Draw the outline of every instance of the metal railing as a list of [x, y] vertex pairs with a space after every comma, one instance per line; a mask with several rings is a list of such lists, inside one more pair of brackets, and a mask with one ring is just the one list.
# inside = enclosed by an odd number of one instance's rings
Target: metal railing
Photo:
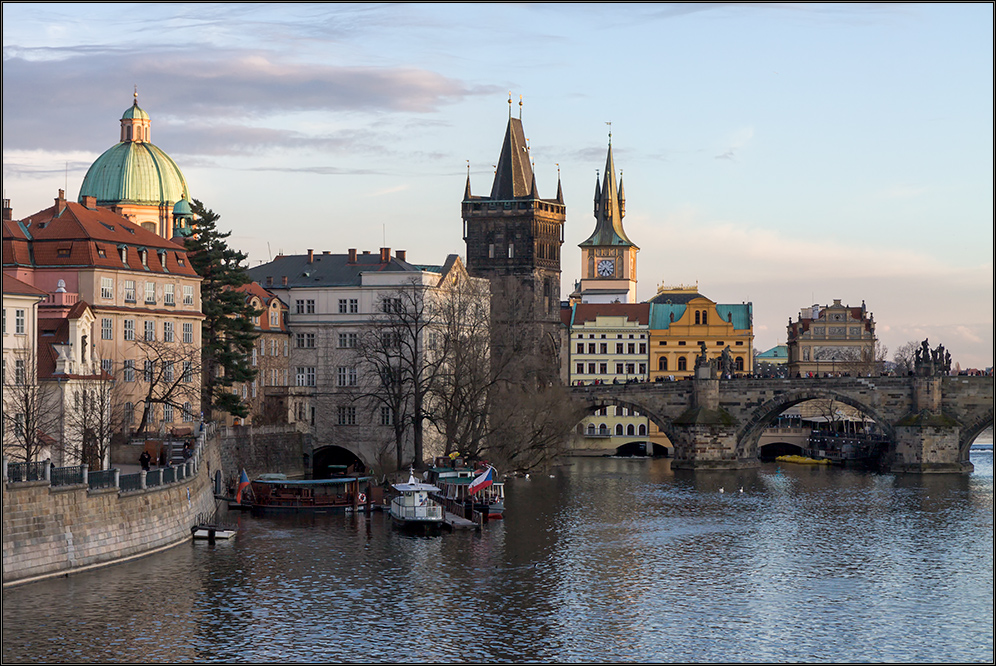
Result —
[[141, 490], [143, 488], [142, 477], [142, 472], [133, 474], [123, 475], [119, 476], [119, 482], [118, 487], [121, 492], [125, 492]]
[[77, 465], [79, 466], [57, 467], [52, 467], [50, 473], [50, 484], [53, 486], [61, 486], [82, 484], [86, 482], [87, 470], [85, 465]]
[[156, 469], [154, 470], [150, 470], [146, 472], [145, 483], [146, 488], [158, 486], [163, 484], [163, 478], [162, 469]]
[[8, 463], [7, 468], [7, 478], [9, 482], [16, 482], [37, 481], [46, 479], [46, 471], [51, 464], [47, 461], [38, 461], [36, 462]]
[[113, 469], [108, 470], [94, 471], [88, 472], [88, 487], [92, 490], [116, 487], [116, 476], [119, 470]]

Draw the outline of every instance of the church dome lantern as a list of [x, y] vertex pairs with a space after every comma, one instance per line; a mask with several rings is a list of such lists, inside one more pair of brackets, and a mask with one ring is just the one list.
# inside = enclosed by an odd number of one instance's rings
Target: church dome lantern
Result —
[[137, 104], [137, 92], [133, 104], [122, 115], [120, 141], [98, 157], [90, 167], [82, 182], [79, 193], [79, 202], [85, 197], [94, 197], [98, 206], [111, 208], [135, 222], [164, 237], [172, 235], [174, 204], [190, 198], [187, 183], [179, 167], [167, 154], [151, 142], [151, 122], [148, 114]]

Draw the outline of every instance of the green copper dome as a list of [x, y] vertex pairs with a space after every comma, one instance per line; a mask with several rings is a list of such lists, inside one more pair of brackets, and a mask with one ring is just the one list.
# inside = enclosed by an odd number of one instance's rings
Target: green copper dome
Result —
[[137, 105], [137, 98], [132, 106], [125, 111], [121, 119], [124, 120], [131, 120], [136, 119], [149, 120], [150, 118], [146, 112]]
[[106, 206], [122, 203], [145, 205], [157, 205], [189, 198], [188, 188], [184, 176], [174, 161], [160, 149], [151, 143], [129, 141], [116, 144], [102, 154], [91, 166], [84, 179], [79, 192], [80, 202], [84, 196], [96, 197], [97, 205]]

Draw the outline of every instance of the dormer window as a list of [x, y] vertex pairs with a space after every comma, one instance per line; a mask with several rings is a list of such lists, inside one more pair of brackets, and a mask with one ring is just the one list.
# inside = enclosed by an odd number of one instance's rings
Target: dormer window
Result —
[[121, 261], [123, 264], [127, 264], [127, 247], [120, 247], [119, 249]]

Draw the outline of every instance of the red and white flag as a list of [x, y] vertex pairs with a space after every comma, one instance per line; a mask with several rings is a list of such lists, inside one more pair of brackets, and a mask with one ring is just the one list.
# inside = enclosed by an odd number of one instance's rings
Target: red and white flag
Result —
[[486, 471], [474, 479], [468, 486], [468, 493], [472, 495], [492, 485], [493, 481], [493, 467], [488, 467]]

